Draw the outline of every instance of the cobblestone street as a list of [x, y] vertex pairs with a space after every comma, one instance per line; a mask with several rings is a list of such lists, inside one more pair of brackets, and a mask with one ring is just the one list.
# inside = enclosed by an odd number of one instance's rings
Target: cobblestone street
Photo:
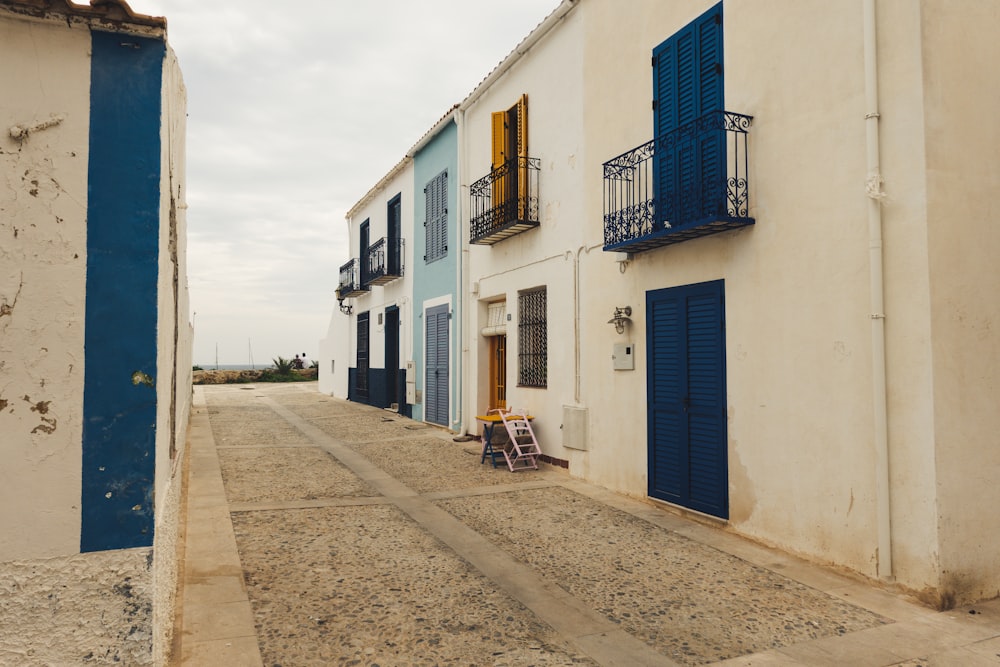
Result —
[[316, 393], [316, 384], [197, 386], [192, 418], [184, 561], [175, 656], [182, 665], [701, 665], [992, 665], [1000, 663], [1000, 605], [997, 601], [939, 613], [892, 592], [747, 541], [714, 526], [690, 521], [650, 502], [627, 498], [575, 480], [564, 470], [542, 464], [540, 470], [514, 473], [480, 463], [479, 442], [456, 442], [451, 433], [388, 412]]

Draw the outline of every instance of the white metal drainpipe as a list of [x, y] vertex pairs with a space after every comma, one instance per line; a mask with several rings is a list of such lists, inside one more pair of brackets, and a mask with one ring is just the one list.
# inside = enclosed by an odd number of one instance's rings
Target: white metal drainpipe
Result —
[[458, 414], [453, 414], [452, 429], [458, 431], [461, 436], [468, 434], [468, 427], [464, 419], [465, 389], [468, 385], [466, 381], [466, 370], [468, 363], [469, 344], [467, 337], [469, 329], [466, 325], [466, 296], [469, 292], [465, 288], [464, 279], [467, 274], [466, 263], [468, 259], [468, 249], [465, 243], [462, 202], [464, 198], [463, 185], [465, 181], [463, 173], [466, 158], [464, 150], [465, 144], [465, 111], [457, 109], [454, 113], [458, 151], [458, 172], [456, 180], [456, 212], [457, 226], [456, 290], [453, 311], [457, 311], [453, 320], [460, 343], [457, 357], [459, 367], [455, 375], [458, 381], [457, 393], [460, 399], [454, 402]]
[[888, 441], [884, 302], [881, 203], [882, 196], [880, 166], [876, 23], [876, 0], [863, 0], [864, 16], [864, 40], [867, 164], [866, 193], [869, 199], [868, 206], [872, 356], [873, 405], [875, 454], [877, 535], [878, 539], [877, 577], [890, 580], [893, 575], [890, 503], [890, 486]]

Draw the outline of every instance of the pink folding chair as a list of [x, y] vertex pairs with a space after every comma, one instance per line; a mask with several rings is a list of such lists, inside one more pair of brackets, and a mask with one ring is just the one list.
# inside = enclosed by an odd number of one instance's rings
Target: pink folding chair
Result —
[[527, 410], [514, 408], [508, 411], [501, 411], [500, 415], [510, 440], [503, 448], [504, 456], [511, 472], [527, 469], [537, 469], [537, 458], [542, 454], [529, 420]]

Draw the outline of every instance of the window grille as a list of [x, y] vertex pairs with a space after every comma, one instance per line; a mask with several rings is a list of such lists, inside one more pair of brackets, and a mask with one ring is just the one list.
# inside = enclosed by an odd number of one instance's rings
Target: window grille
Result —
[[369, 393], [369, 312], [358, 314], [357, 321], [357, 351], [356, 392], [358, 397], [368, 399]]
[[520, 293], [518, 298], [519, 314], [519, 355], [518, 384], [524, 386], [547, 387], [547, 318], [546, 313], [547, 289], [542, 288]]

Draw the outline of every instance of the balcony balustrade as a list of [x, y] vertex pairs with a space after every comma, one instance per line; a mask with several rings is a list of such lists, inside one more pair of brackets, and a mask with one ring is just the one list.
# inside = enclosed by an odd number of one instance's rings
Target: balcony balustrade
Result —
[[382, 238], [368, 248], [367, 253], [367, 269], [365, 285], [384, 285], [403, 276], [403, 256], [404, 240]]
[[489, 245], [539, 226], [538, 179], [540, 168], [540, 160], [536, 158], [518, 157], [507, 161], [470, 186], [471, 205], [470, 242], [474, 244]]
[[339, 282], [337, 290], [337, 299], [342, 300], [346, 298], [359, 296], [368, 292], [370, 288], [362, 283], [361, 267], [361, 263], [358, 258], [354, 258], [340, 267], [340, 273]]
[[715, 111], [604, 163], [604, 250], [634, 253], [754, 224], [754, 219], [749, 216], [749, 195], [747, 139], [752, 117], [727, 111]]

